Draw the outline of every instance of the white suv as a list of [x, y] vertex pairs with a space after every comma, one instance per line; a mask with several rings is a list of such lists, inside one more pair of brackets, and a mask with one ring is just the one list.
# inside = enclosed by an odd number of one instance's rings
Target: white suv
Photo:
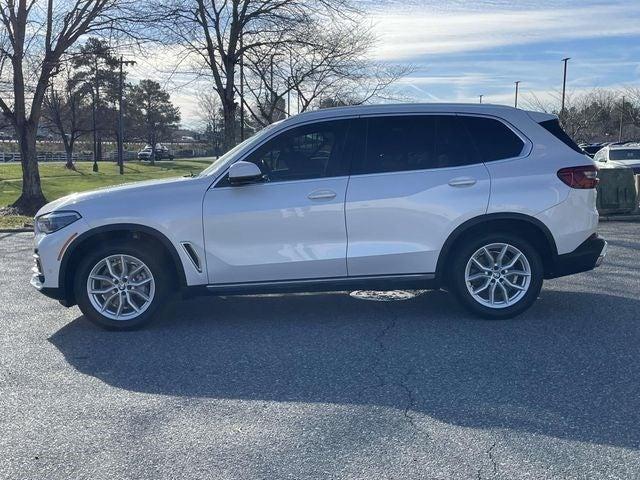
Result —
[[453, 292], [466, 308], [486, 318], [508, 318], [523, 312], [536, 300], [544, 279], [590, 270], [601, 263], [607, 243], [596, 235], [598, 215], [595, 207], [597, 168], [563, 132], [554, 116], [501, 106], [481, 105], [382, 105], [328, 109], [296, 116], [268, 127], [222, 156], [197, 177], [139, 183], [68, 196], [48, 204], [37, 214], [33, 286], [67, 306], [77, 303], [86, 317], [107, 328], [126, 329], [148, 322], [171, 293], [252, 294], [270, 292], [339, 291], [352, 289], [445, 288]]

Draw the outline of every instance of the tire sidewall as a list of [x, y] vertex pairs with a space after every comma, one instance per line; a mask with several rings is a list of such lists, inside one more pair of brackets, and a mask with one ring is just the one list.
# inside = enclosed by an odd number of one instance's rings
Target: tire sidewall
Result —
[[[544, 277], [544, 270], [542, 261], [539, 253], [530, 243], [517, 235], [505, 233], [489, 233], [464, 243], [457, 253], [454, 258], [449, 282], [454, 293], [465, 308], [484, 318], [497, 320], [515, 317], [529, 308], [537, 299], [541, 289]], [[493, 309], [478, 303], [467, 289], [465, 274], [467, 262], [478, 249], [492, 243], [507, 243], [519, 249], [528, 260], [531, 270], [531, 276], [529, 288], [524, 296], [517, 302], [509, 307]]]
[[[79, 264], [74, 280], [74, 291], [77, 303], [80, 309], [89, 320], [104, 328], [112, 330], [129, 330], [137, 328], [149, 322], [154, 316], [163, 303], [168, 293], [168, 283], [166, 277], [166, 270], [160, 260], [162, 256], [153, 254], [153, 251], [146, 251], [124, 242], [110, 245], [99, 249], [94, 253], [89, 253]], [[132, 256], [142, 261], [150, 270], [154, 278], [155, 286], [154, 298], [148, 308], [139, 316], [129, 320], [114, 320], [106, 317], [96, 310], [89, 298], [87, 287], [88, 276], [97, 263], [108, 256], [121, 254]]]

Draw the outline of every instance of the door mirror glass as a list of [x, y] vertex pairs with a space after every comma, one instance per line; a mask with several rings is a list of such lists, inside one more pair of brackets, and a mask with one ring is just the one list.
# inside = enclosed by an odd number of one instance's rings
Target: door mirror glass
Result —
[[263, 173], [257, 165], [253, 163], [242, 161], [238, 161], [230, 166], [228, 177], [231, 185], [239, 185], [261, 181], [263, 178]]

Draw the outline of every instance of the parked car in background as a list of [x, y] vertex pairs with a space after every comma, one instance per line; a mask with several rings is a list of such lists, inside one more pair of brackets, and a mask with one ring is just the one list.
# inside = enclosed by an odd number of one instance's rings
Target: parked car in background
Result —
[[470, 311], [485, 318], [504, 319], [523, 313], [537, 298], [544, 280], [589, 270], [602, 263], [607, 243], [597, 235], [596, 187], [597, 167], [563, 131], [556, 116], [496, 105], [408, 104], [343, 107], [304, 113], [271, 125], [226, 153], [196, 177], [145, 182], [67, 196], [45, 206], [36, 214], [33, 286], [69, 307], [77, 303], [87, 318], [109, 329], [129, 329], [149, 321], [172, 293], [185, 292], [221, 295], [371, 289], [448, 289]]
[[619, 168], [624, 167], [632, 169], [634, 174], [640, 174], [640, 143], [626, 143], [622, 144], [612, 144], [606, 146], [597, 152], [594, 158], [600, 168]]
[[[156, 147], [156, 156], [155, 160], [161, 160], [166, 159], [173, 160], [174, 156], [168, 148], [165, 145], [159, 144]], [[150, 160], [153, 153], [151, 145], [148, 145], [138, 152], [138, 160]]]
[[606, 143], [592, 143], [590, 144], [581, 144], [579, 145], [582, 150], [589, 156], [593, 159], [594, 155], [606, 145]]

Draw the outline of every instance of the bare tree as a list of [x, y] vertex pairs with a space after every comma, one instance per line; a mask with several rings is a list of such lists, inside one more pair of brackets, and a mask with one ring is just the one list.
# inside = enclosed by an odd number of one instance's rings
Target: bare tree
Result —
[[23, 175], [22, 193], [13, 206], [23, 213], [32, 214], [47, 201], [42, 191], [37, 161], [36, 135], [41, 118], [43, 103], [52, 78], [59, 72], [63, 55], [85, 35], [91, 33], [127, 31], [130, 19], [135, 17], [130, 10], [136, 3], [132, 0], [64, 0], [60, 1], [46, 0], [0, 0], [0, 22], [2, 32], [0, 36], [0, 72], [3, 78], [3, 84], [11, 87], [0, 91], [0, 109], [10, 120], [16, 132], [20, 149]]
[[583, 93], [567, 92], [565, 99], [565, 112], [560, 115], [561, 93], [556, 91], [552, 92], [545, 100], [534, 94], [524, 98], [522, 104], [527, 108], [558, 115], [563, 128], [576, 142], [590, 142], [598, 140], [609, 140], [618, 139], [616, 134], [619, 124], [618, 117], [620, 98], [619, 92], [608, 90], [597, 89]]
[[217, 93], [213, 92], [205, 92], [198, 95], [197, 114], [201, 122], [201, 129], [204, 131], [207, 141], [213, 149], [215, 155], [218, 155], [222, 143], [222, 139], [221, 135], [224, 128], [221, 104]]
[[188, 52], [196, 55], [207, 73], [212, 77], [215, 90], [221, 101], [225, 130], [224, 145], [227, 150], [236, 143], [236, 113], [238, 108], [236, 75], [241, 59], [255, 50], [266, 46], [275, 47], [285, 45], [293, 40], [289, 32], [298, 31], [302, 25], [311, 25], [318, 17], [347, 19], [355, 10], [352, 0], [194, 0], [166, 0], [161, 2], [167, 9], [163, 17], [170, 19], [172, 32], [186, 48]]
[[391, 97], [390, 86], [412, 70], [410, 66], [385, 65], [370, 60], [369, 53], [376, 40], [369, 29], [350, 23], [328, 25], [317, 20], [313, 25], [304, 25], [305, 28], [291, 34], [293, 38], [288, 43], [274, 47], [271, 43], [257, 48], [247, 54], [246, 64], [250, 73], [247, 82], [245, 105], [257, 122], [264, 126], [292, 113], [292, 104], [295, 100], [295, 111], [299, 112], [330, 105], [355, 105]]
[[75, 143], [80, 137], [90, 131], [88, 113], [86, 107], [83, 103], [84, 97], [83, 93], [69, 76], [68, 69], [61, 82], [53, 83], [44, 99], [43, 118], [47, 127], [59, 136], [62, 140], [66, 155], [66, 168], [74, 170], [73, 156]]

